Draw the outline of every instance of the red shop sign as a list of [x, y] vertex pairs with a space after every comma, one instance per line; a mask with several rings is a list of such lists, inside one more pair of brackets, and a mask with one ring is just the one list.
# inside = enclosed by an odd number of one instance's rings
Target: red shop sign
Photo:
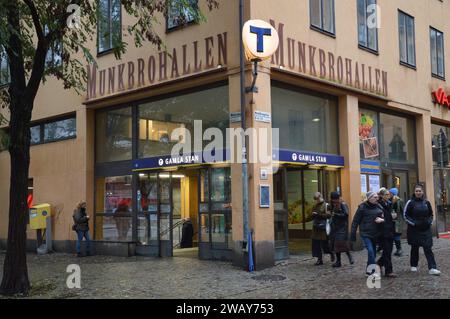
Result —
[[440, 105], [448, 107], [450, 110], [450, 93], [448, 96], [446, 93], [442, 88], [440, 88], [436, 91], [433, 91], [432, 94], [434, 99], [434, 103], [436, 103]]

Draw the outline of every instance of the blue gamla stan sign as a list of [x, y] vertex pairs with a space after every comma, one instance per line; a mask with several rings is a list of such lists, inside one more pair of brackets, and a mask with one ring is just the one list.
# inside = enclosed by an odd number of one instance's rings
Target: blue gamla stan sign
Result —
[[[170, 155], [141, 159], [133, 161], [133, 170], [153, 169], [158, 168], [164, 168], [180, 166], [228, 162], [230, 159], [230, 153], [228, 149], [215, 152], [210, 158], [202, 156], [202, 153], [194, 153], [186, 155], [172, 156]], [[344, 157], [337, 155], [308, 152], [288, 150], [282, 149], [278, 150], [274, 149], [273, 152], [273, 160], [275, 161], [289, 163], [298, 163], [318, 165], [329, 166], [344, 166]]]

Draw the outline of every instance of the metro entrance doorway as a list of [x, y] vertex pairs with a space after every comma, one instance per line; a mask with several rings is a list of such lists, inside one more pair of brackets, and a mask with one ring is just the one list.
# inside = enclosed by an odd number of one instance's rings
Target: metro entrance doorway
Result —
[[[227, 260], [231, 258], [231, 224], [231, 184], [229, 167], [182, 168], [175, 171], [149, 171], [139, 172], [139, 183], [137, 193], [138, 204], [137, 233], [138, 244], [137, 249], [138, 254], [164, 257], [183, 256], [197, 256], [201, 259], [223, 259]], [[183, 226], [188, 218], [192, 222], [192, 227], [185, 225], [183, 237]]]

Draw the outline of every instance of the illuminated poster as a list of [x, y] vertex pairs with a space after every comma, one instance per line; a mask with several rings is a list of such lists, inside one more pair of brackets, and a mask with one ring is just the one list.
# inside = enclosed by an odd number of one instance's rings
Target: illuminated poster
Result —
[[362, 154], [365, 159], [371, 158], [375, 158], [379, 156], [379, 151], [377, 135], [377, 117], [376, 113], [370, 111], [362, 110], [360, 111], [359, 134], [360, 142], [362, 146]]
[[367, 191], [367, 175], [363, 174], [360, 175], [361, 181], [361, 194], [363, 194], [367, 193], [368, 189]]

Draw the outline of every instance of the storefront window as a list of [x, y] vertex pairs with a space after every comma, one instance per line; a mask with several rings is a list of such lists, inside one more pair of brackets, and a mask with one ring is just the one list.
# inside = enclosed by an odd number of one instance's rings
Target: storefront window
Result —
[[449, 165], [449, 144], [448, 137], [450, 132], [450, 128], [435, 124], [431, 124], [432, 136], [432, 145], [433, 165], [435, 166], [444, 167]]
[[413, 164], [416, 162], [416, 158], [414, 124], [413, 120], [383, 113], [380, 113], [380, 135], [381, 157], [381, 161], [392, 163], [406, 163]]
[[337, 104], [336, 100], [310, 95], [296, 91], [282, 88], [276, 86], [272, 86], [272, 106], [273, 128], [279, 128], [279, 144], [281, 149], [308, 151], [322, 153], [339, 154]]
[[103, 112], [98, 112], [96, 120], [96, 150], [97, 162], [101, 163], [108, 162], [128, 160], [132, 160], [132, 111], [130, 106], [126, 108], [119, 109]]
[[132, 241], [132, 176], [118, 176], [116, 177], [98, 177], [96, 183], [96, 203], [95, 240], [112, 241]]
[[[202, 133], [209, 128], [217, 128], [222, 132], [223, 140], [223, 149], [225, 145], [226, 130], [229, 126], [229, 117], [228, 86], [223, 86], [214, 88], [143, 104], [139, 106], [139, 158], [155, 157], [165, 155], [171, 155], [173, 146], [184, 141], [191, 144], [191, 150], [194, 149], [193, 138], [203, 138], [194, 135], [194, 120], [201, 121], [202, 129]], [[191, 134], [191, 141], [185, 139], [185, 134], [172, 134], [177, 128], [180, 133], [185, 129]], [[203, 146], [208, 144], [212, 141], [204, 141]]]

